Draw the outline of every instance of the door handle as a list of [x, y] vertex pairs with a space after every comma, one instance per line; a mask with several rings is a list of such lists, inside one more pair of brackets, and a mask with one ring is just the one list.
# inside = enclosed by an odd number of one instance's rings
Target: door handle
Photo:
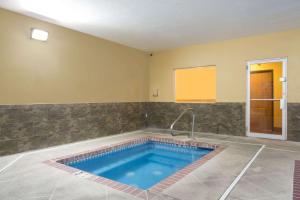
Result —
[[283, 110], [285, 106], [285, 99], [281, 98], [280, 101], [280, 109]]
[[286, 82], [286, 77], [280, 77], [279, 81], [282, 82]]

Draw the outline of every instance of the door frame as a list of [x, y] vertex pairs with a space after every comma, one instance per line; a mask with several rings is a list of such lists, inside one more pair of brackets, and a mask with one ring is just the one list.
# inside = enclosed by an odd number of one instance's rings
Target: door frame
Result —
[[[287, 140], [287, 58], [270, 58], [272, 59], [267, 59], [257, 60], [247, 61], [246, 70], [246, 122], [246, 136], [250, 137], [265, 138], [270, 139]], [[282, 111], [282, 133], [281, 135], [262, 133], [258, 133], [250, 132], [250, 79], [250, 75], [251, 71], [250, 69], [250, 65], [255, 64], [259, 64], [270, 63], [273, 62], [282, 62], [282, 76], [284, 79], [282, 82], [282, 99], [281, 103]]]

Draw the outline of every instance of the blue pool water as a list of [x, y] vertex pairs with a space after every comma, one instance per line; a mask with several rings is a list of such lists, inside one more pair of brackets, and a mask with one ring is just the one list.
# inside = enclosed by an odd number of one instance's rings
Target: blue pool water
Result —
[[191, 147], [179, 146], [168, 144], [149, 141], [138, 145], [120, 150], [96, 157], [68, 164], [68, 165], [81, 170], [116, 181], [143, 189], [147, 189], [169, 176], [212, 151], [212, 149]]

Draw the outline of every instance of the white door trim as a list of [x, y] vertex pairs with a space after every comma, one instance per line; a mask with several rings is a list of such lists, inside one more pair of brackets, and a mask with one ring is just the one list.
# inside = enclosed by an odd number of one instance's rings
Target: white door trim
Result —
[[[273, 58], [271, 59], [265, 59], [259, 60], [247, 61], [246, 74], [247, 79], [246, 80], [247, 89], [245, 90], [247, 91], [246, 98], [246, 135], [250, 137], [255, 137], [272, 139], [287, 140], [287, 58]], [[268, 134], [260, 133], [256, 133], [250, 132], [250, 65], [255, 64], [269, 63], [272, 62], [282, 62], [282, 75], [285, 79], [285, 80], [282, 84], [282, 131], [282, 135]]]

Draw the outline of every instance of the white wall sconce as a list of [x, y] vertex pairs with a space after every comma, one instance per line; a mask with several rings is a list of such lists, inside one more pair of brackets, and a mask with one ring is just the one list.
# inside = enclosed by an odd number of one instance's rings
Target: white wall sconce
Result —
[[48, 32], [46, 32], [46, 31], [34, 28], [32, 28], [31, 31], [31, 39], [39, 40], [40, 41], [44, 41], [44, 42], [48, 40]]

